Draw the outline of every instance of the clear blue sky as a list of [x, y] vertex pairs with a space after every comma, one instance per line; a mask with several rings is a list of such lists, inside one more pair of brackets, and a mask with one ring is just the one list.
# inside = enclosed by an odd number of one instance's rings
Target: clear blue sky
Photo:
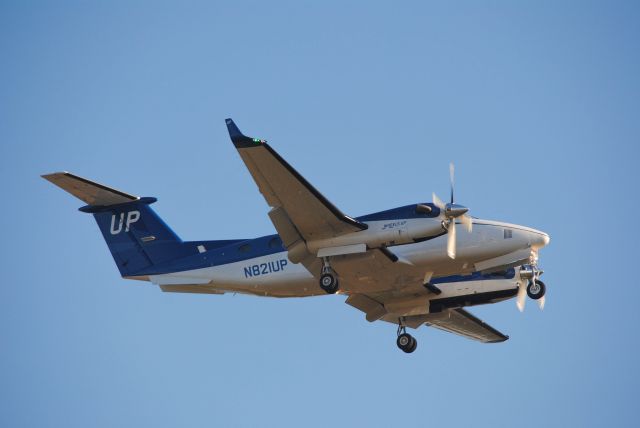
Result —
[[[0, 163], [2, 243], [0, 301], [0, 427], [223, 426], [561, 426], [637, 426], [640, 287], [637, 278], [638, 149], [640, 130], [640, 9], [637, 2], [332, 2], [40, 2], [4, 1], [0, 4]], [[457, 166], [457, 198], [476, 216], [527, 225], [551, 233], [552, 243], [540, 253], [549, 295], [544, 313], [530, 302], [522, 315], [511, 301], [471, 310], [512, 338], [503, 344], [483, 345], [425, 327], [417, 331], [418, 351], [407, 356], [395, 347], [395, 326], [368, 322], [339, 296], [283, 300], [250, 297], [165, 294], [149, 284], [122, 280], [92, 218], [75, 210], [83, 204], [38, 177], [43, 173], [68, 170], [135, 194], [160, 198], [155, 208], [183, 239], [243, 238], [272, 233], [267, 207], [230, 142], [223, 122], [231, 116], [247, 134], [266, 139], [345, 213], [359, 215], [447, 194], [449, 160]]]

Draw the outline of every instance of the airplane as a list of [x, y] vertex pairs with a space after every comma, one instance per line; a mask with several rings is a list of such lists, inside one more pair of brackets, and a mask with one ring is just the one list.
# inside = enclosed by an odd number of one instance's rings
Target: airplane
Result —
[[381, 320], [397, 325], [396, 345], [406, 353], [413, 353], [418, 342], [406, 329], [427, 325], [484, 343], [503, 342], [509, 338], [463, 308], [516, 298], [518, 308], [522, 311], [527, 295], [543, 308], [546, 285], [539, 279], [543, 272], [538, 266], [538, 251], [551, 242], [548, 234], [528, 227], [471, 217], [468, 208], [454, 201], [454, 166], [450, 165], [450, 199], [445, 203], [433, 193], [432, 202], [420, 202], [358, 217], [348, 216], [330, 202], [264, 140], [245, 136], [231, 119], [225, 119], [231, 140], [270, 208], [268, 215], [278, 233], [250, 239], [182, 241], [150, 207], [157, 198], [134, 196], [67, 172], [48, 174], [41, 176], [84, 202], [79, 211], [93, 215], [123, 278], [152, 282], [165, 292], [217, 294], [238, 293], [269, 297], [301, 297], [338, 294], [346, 295], [346, 303], [362, 311], [369, 322]]

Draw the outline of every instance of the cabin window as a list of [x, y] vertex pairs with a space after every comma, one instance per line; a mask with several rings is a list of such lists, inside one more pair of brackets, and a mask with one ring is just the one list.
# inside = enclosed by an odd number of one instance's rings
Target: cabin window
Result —
[[507, 239], [512, 238], [512, 233], [514, 232], [510, 229], [504, 229], [504, 239]]
[[239, 252], [243, 253], [247, 253], [251, 251], [251, 246], [248, 244], [243, 244], [238, 248]]
[[268, 247], [273, 249], [282, 248], [282, 243], [281, 239], [276, 237], [271, 239], [268, 244]]

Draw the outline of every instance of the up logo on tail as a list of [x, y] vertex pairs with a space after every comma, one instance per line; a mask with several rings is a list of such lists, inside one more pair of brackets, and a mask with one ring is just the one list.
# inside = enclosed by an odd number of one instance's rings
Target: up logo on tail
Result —
[[123, 223], [125, 226], [125, 232], [128, 232], [130, 228], [130, 225], [136, 222], [140, 219], [140, 212], [137, 210], [126, 212], [126, 222], [125, 219], [125, 212], [120, 213], [119, 220], [116, 229], [116, 219], [117, 215], [113, 213], [111, 220], [111, 224], [110, 233], [113, 235], [119, 234], [123, 228]]

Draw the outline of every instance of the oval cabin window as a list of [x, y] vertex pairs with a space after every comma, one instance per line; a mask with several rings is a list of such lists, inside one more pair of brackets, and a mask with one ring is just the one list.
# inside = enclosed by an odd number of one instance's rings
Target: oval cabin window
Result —
[[270, 240], [268, 246], [273, 249], [282, 248], [282, 242], [280, 238], [274, 238]]

